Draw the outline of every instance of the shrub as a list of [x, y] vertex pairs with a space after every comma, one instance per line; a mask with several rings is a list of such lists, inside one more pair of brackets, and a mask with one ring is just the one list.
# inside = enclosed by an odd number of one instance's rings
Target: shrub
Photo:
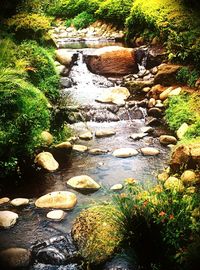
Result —
[[177, 75], [177, 79], [180, 83], [187, 84], [192, 87], [194, 87], [196, 82], [199, 77], [200, 74], [199, 73], [197, 70], [191, 70], [187, 67], [182, 67], [179, 71]]
[[48, 51], [44, 48], [38, 45], [36, 42], [32, 41], [25, 41], [20, 45], [16, 54], [17, 57], [26, 59], [28, 61], [29, 65], [27, 68], [27, 70], [30, 82], [35, 86], [39, 88], [51, 101], [55, 101], [59, 96], [59, 91], [58, 93], [59, 85], [59, 78], [57, 74], [53, 60], [51, 56]]
[[[42, 131], [49, 128], [50, 118], [48, 107], [47, 108], [48, 102], [44, 95], [36, 88], [22, 79], [21, 80], [15, 75], [9, 73], [10, 70], [5, 69], [1, 70], [0, 85], [0, 108], [1, 112], [0, 121], [0, 151], [1, 167], [15, 170], [18, 165], [22, 162], [25, 157], [32, 155], [35, 149], [41, 144], [40, 135]], [[10, 79], [12, 75], [12, 82]]]
[[198, 96], [194, 94], [195, 95], [181, 94], [183, 95], [175, 96], [170, 98], [168, 103], [168, 107], [165, 112], [165, 118], [171, 130], [176, 130], [185, 122], [188, 124], [192, 124], [196, 122], [199, 114], [198, 109], [198, 105], [200, 104], [200, 100]]
[[[186, 188], [183, 193], [172, 190], [166, 190], [163, 184], [160, 184], [154, 187], [144, 188], [133, 180], [127, 179], [125, 182], [125, 189], [122, 194], [114, 196], [114, 204], [119, 212], [116, 216], [121, 226], [122, 230], [126, 232], [130, 240], [130, 244], [137, 252], [139, 244], [140, 245], [144, 253], [145, 247], [145, 241], [148, 246], [150, 240], [150, 250], [157, 258], [157, 265], [160, 265], [160, 269], [183, 269], [191, 244], [196, 244], [196, 236], [198, 236], [200, 231], [199, 212], [199, 193], [190, 194]], [[152, 254], [143, 253], [144, 256], [150, 256], [149, 264], [155, 264]], [[143, 237], [145, 233], [144, 228], [145, 222], [147, 232], [145, 240]], [[143, 221], [143, 225], [142, 227], [141, 218]], [[126, 240], [126, 249], [127, 247], [127, 237]], [[146, 260], [143, 256], [142, 261]]]
[[96, 13], [97, 14], [99, 18], [118, 25], [119, 26], [123, 27], [126, 19], [130, 13], [133, 1], [131, 0], [105, 0], [107, 1], [102, 1]]
[[200, 31], [199, 29], [200, 23], [199, 17], [197, 11], [187, 9], [181, 0], [177, 1], [173, 0], [160, 0], [156, 1], [150, 0], [135, 0], [133, 4], [129, 18], [127, 19], [128, 37], [130, 38], [137, 34], [142, 34], [147, 28], [149, 32], [154, 32], [156, 36], [159, 35], [162, 40], [166, 42], [167, 47], [170, 54], [170, 59], [179, 60], [183, 62], [195, 62], [196, 65], [199, 66], [200, 45], [200, 41], [199, 37]]
[[76, 16], [71, 22], [77, 30], [78, 29], [82, 29], [87, 27], [91, 24], [96, 20], [93, 15], [88, 13], [85, 11], [81, 13]]
[[38, 14], [36, 14], [20, 13], [7, 20], [7, 24], [10, 30], [14, 31], [19, 39], [31, 39], [41, 41], [41, 42], [49, 40], [49, 36], [48, 36], [47, 32], [50, 28], [51, 23], [50, 22], [49, 18], [46, 17], [42, 15]]
[[99, 6], [99, 3], [103, 0], [88, 0], [90, 1], [80, 0], [75, 1], [73, 0], [61, 0], [60, 2], [55, 5], [49, 8], [49, 9], [48, 13], [54, 16], [60, 16], [66, 18], [73, 18], [79, 14], [85, 11], [93, 15], [98, 8]]

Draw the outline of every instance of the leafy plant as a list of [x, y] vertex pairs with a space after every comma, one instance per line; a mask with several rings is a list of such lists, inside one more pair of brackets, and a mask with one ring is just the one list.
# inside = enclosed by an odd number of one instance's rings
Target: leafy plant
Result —
[[192, 87], [194, 87], [196, 82], [199, 77], [200, 74], [199, 73], [197, 70], [191, 70], [187, 67], [182, 67], [179, 71], [177, 75], [177, 79], [180, 83], [187, 84]]
[[20, 13], [16, 15], [15, 15], [11, 18], [7, 20], [7, 24], [10, 30], [14, 31], [16, 34], [18, 38], [23, 39], [27, 39], [27, 38], [44, 42], [44, 41], [49, 39], [48, 33], [47, 32], [50, 28], [51, 24], [50, 19], [46, 17], [43, 15], [31, 13], [32, 14], [26, 13]]
[[96, 20], [93, 15], [85, 11], [81, 13], [76, 16], [71, 22], [75, 27], [77, 29], [82, 29], [87, 27], [91, 24]]

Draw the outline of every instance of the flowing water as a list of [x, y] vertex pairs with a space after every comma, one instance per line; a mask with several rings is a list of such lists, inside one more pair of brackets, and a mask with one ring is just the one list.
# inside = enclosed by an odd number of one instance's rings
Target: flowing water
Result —
[[[157, 136], [148, 136], [140, 140], [134, 141], [129, 138], [131, 133], [140, 132], [140, 128], [145, 126], [145, 119], [146, 111], [142, 108], [135, 107], [133, 112], [126, 108], [121, 108], [121, 117], [115, 121], [111, 121], [112, 118], [106, 117], [94, 121], [96, 117], [90, 118], [91, 121], [73, 124], [76, 135], [88, 129], [94, 133], [96, 130], [111, 128], [117, 132], [115, 136], [98, 139], [94, 137], [88, 141], [79, 140], [75, 144], [82, 144], [92, 148], [100, 148], [110, 151], [106, 154], [97, 156], [86, 153], [73, 152], [70, 154], [59, 158], [60, 169], [53, 173], [45, 173], [40, 170], [31, 170], [25, 174], [18, 185], [5, 188], [1, 196], [7, 196], [12, 199], [18, 197], [26, 197], [31, 199], [31, 205], [18, 208], [6, 204], [1, 206], [1, 210], [6, 209], [19, 213], [19, 220], [15, 226], [7, 230], [0, 230], [0, 248], [13, 247], [13, 246], [29, 248], [31, 244], [37, 240], [45, 240], [54, 235], [70, 231], [71, 225], [76, 215], [83, 207], [100, 200], [106, 200], [110, 198], [110, 194], [109, 189], [113, 184], [122, 183], [125, 178], [131, 177], [146, 184], [151, 183], [155, 183], [155, 174], [166, 166], [169, 150], [165, 147], [160, 146]], [[108, 112], [105, 106], [94, 101], [98, 95], [108, 87], [113, 86], [120, 83], [120, 78], [108, 79], [104, 77], [90, 73], [87, 68], [83, 55], [90, 49], [72, 49], [78, 51], [79, 55], [77, 62], [73, 67], [69, 76], [73, 81], [73, 86], [62, 91], [63, 99], [67, 98], [74, 104], [84, 107], [91, 106], [95, 111], [102, 110], [105, 114]], [[70, 190], [67, 186], [66, 181], [71, 177], [84, 174], [89, 175], [96, 181], [102, 185], [101, 189], [95, 193], [85, 194], [72, 190], [78, 197], [78, 203], [74, 210], [68, 211], [63, 221], [59, 222], [51, 221], [46, 218], [47, 209], [38, 209], [34, 207], [34, 200], [40, 196], [53, 191], [66, 190]], [[112, 151], [118, 148], [125, 147], [132, 147], [138, 150], [146, 146], [152, 146], [158, 148], [161, 153], [157, 156], [144, 156], [140, 153], [136, 156], [129, 158], [116, 158], [112, 156]], [[163, 133], [162, 127], [155, 128], [155, 132], [159, 134]]]

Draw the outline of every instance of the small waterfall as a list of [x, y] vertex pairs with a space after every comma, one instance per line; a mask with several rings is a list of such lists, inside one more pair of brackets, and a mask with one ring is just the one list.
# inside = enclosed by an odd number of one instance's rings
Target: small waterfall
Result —
[[147, 60], [149, 52], [149, 48], [145, 46], [143, 46], [139, 48], [136, 53], [136, 59], [138, 66], [139, 72], [141, 72], [145, 70], [146, 70], [147, 62]]

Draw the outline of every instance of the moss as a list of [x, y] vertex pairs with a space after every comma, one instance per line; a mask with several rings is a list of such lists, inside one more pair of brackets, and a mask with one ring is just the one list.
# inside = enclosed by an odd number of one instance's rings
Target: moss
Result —
[[122, 240], [122, 236], [120, 228], [120, 224], [116, 222], [115, 218], [117, 211], [113, 206], [107, 205], [97, 205], [83, 211], [76, 219], [73, 225], [72, 231], [74, 239], [80, 251], [81, 255], [84, 259], [90, 263], [94, 263], [98, 264], [108, 259], [114, 252], [119, 245]]

